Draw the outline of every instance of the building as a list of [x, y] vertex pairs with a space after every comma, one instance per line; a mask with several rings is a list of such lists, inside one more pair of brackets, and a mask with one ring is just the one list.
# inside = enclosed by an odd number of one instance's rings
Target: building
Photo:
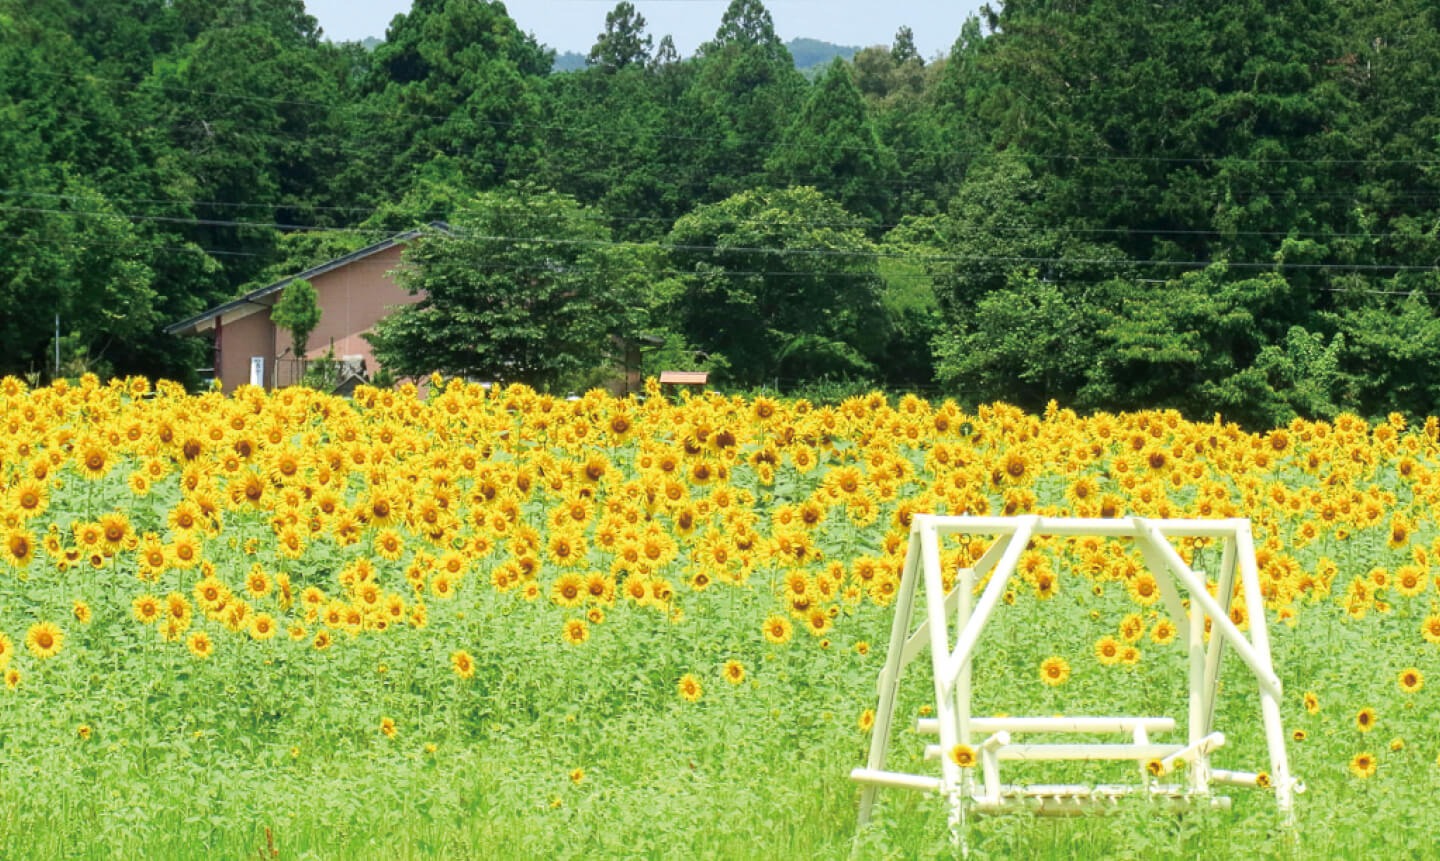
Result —
[[[268, 389], [294, 384], [302, 374], [300, 357], [293, 356], [289, 331], [279, 330], [270, 320], [270, 309], [281, 299], [285, 286], [301, 278], [310, 282], [316, 291], [321, 312], [320, 322], [308, 340], [306, 361], [324, 357], [332, 349], [350, 378], [372, 376], [378, 368], [369, 344], [362, 336], [394, 307], [419, 302], [423, 296], [411, 295], [394, 281], [393, 274], [400, 266], [404, 243], [421, 235], [421, 230], [410, 230], [261, 288], [165, 328], [166, 333], [201, 336], [214, 333], [213, 373], [227, 393], [244, 384], [260, 385]], [[433, 222], [429, 227], [448, 231], [444, 222]]]

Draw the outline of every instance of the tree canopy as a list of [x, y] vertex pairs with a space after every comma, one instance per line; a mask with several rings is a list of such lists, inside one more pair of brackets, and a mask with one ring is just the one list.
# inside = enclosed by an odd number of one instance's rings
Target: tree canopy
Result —
[[450, 231], [429, 231], [406, 250], [407, 265], [400, 273], [400, 283], [421, 300], [384, 318], [370, 337], [378, 361], [396, 373], [416, 376], [436, 371], [486, 380], [521, 382], [547, 391], [601, 366], [616, 348], [616, 340], [639, 336], [645, 317], [639, 266], [611, 242], [609, 230], [569, 196], [527, 185], [512, 184], [474, 196], [456, 211]]
[[375, 47], [330, 42], [300, 0], [0, 0], [0, 301], [1, 373], [48, 374], [58, 314], [66, 366], [195, 380], [207, 346], [159, 332], [165, 325], [379, 239], [438, 219], [471, 224], [451, 238], [426, 237], [411, 250], [430, 261], [423, 290], [441, 304], [463, 290], [490, 296], [497, 331], [524, 328], [517, 299], [505, 305], [495, 261], [547, 271], [539, 285], [562, 319], [581, 298], [605, 310], [575, 324], [595, 344], [566, 343], [556, 363], [508, 346], [484, 347], [470, 330], [432, 318], [433, 337], [404, 315], [382, 333], [397, 363], [532, 378], [552, 387], [583, 375], [577, 364], [605, 362], [609, 334], [639, 331], [714, 357], [718, 383], [758, 385], [831, 378], [1038, 407], [1053, 399], [1080, 410], [1169, 405], [1197, 418], [1218, 412], [1254, 424], [1351, 413], [1420, 415], [1438, 411], [1440, 149], [1440, 10], [1416, 0], [1361, 5], [1330, 0], [1231, 0], [1209, 5], [1021, 0], [988, 6], [964, 24], [943, 56], [921, 57], [912, 28], [802, 76], [763, 0], [731, 0], [696, 55], [682, 58], [669, 35], [652, 34], [633, 1], [597, 8], [587, 66], [553, 73], [554, 52], [522, 31], [497, 0], [414, 0]]

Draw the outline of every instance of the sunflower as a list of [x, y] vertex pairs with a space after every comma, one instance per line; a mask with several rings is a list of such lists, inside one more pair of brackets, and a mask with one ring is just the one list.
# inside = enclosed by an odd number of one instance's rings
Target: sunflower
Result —
[[213, 641], [204, 631], [195, 631], [190, 634], [186, 642], [187, 648], [194, 657], [201, 660], [208, 659], [213, 653]]
[[270, 576], [257, 564], [252, 567], [245, 580], [245, 590], [252, 599], [260, 599], [269, 594], [272, 585]]
[[1440, 615], [1428, 615], [1423, 622], [1421, 630], [1422, 635], [1427, 642], [1434, 643], [1440, 643]]
[[738, 685], [744, 682], [746, 675], [746, 671], [744, 666], [740, 661], [731, 659], [725, 663], [723, 670], [723, 674], [726, 681], [733, 685]]
[[403, 553], [404, 549], [404, 541], [398, 532], [390, 528], [385, 528], [376, 536], [374, 544], [376, 553], [386, 560], [393, 561], [398, 561]]
[[1151, 606], [1159, 597], [1159, 584], [1153, 575], [1148, 572], [1141, 572], [1131, 579], [1127, 586], [1127, 591], [1134, 602], [1142, 606]]
[[558, 576], [552, 585], [550, 592], [551, 601], [561, 607], [575, 607], [582, 603], [587, 595], [585, 578], [574, 572], [567, 572]]
[[21, 680], [21, 675], [18, 669], [12, 668], [5, 670], [5, 682], [7, 689], [14, 690], [18, 687]]
[[189, 535], [179, 535], [169, 549], [170, 558], [175, 566], [184, 569], [189, 569], [199, 562], [201, 551], [200, 543], [193, 537]]
[[192, 500], [182, 500], [172, 508], [167, 516], [167, 524], [174, 530], [178, 532], [187, 532], [199, 527], [202, 517], [197, 505]]
[[89, 606], [84, 600], [77, 600], [73, 602], [72, 612], [77, 621], [83, 624], [88, 623], [91, 619], [92, 614]]
[[772, 615], [765, 620], [763, 627], [765, 639], [772, 644], [783, 644], [789, 641], [792, 635], [793, 629], [788, 619], [777, 615]]
[[360, 512], [361, 518], [376, 526], [386, 526], [393, 522], [396, 514], [389, 490], [383, 487], [372, 487], [368, 497], [361, 507]]
[[1395, 587], [1397, 592], [1406, 597], [1416, 597], [1425, 590], [1427, 583], [1424, 569], [1417, 565], [1407, 565], [1399, 568], [1395, 575]]
[[98, 523], [77, 521], [73, 522], [71, 528], [79, 548], [88, 551], [99, 549], [104, 538], [104, 531]]
[[1130, 613], [1122, 620], [1119, 626], [1119, 636], [1125, 643], [1136, 644], [1144, 635], [1146, 626], [1143, 617], [1137, 613]]
[[1369, 732], [1374, 728], [1378, 720], [1377, 712], [1373, 708], [1367, 707], [1362, 709], [1356, 714], [1355, 721], [1356, 728], [1361, 732]]
[[677, 684], [677, 689], [679, 696], [688, 702], [695, 702], [699, 700], [703, 694], [703, 688], [699, 680], [693, 674], [687, 673], [680, 678]]
[[114, 463], [109, 450], [97, 442], [85, 444], [79, 451], [79, 462], [81, 476], [88, 480], [97, 480], [107, 475]]
[[590, 456], [586, 461], [581, 470], [581, 475], [584, 482], [589, 485], [598, 484], [604, 477], [609, 469], [609, 461], [602, 455], [597, 453]]
[[171, 592], [166, 596], [164, 610], [166, 617], [171, 620], [188, 624], [192, 614], [192, 608], [188, 600], [180, 592]]
[[471, 655], [466, 650], [457, 650], [451, 654], [451, 660], [452, 668], [456, 675], [464, 679], [468, 679], [473, 677], [475, 672], [475, 664]]
[[52, 657], [60, 651], [63, 645], [64, 634], [57, 626], [48, 622], [41, 622], [34, 625], [27, 631], [26, 640], [26, 647], [38, 658], [43, 659]]
[[99, 522], [103, 537], [103, 545], [107, 553], [113, 553], [123, 548], [132, 534], [132, 528], [127, 517], [121, 512], [111, 512], [102, 516]]
[[1398, 549], [1407, 543], [1414, 531], [1414, 527], [1407, 518], [1397, 513], [1391, 520], [1387, 545], [1391, 549]]
[[977, 759], [975, 750], [968, 745], [962, 744], [957, 744], [950, 750], [950, 758], [956, 765], [962, 768], [971, 768], [975, 766]]
[[14, 651], [13, 644], [8, 635], [0, 633], [0, 670], [7, 666], [13, 657]]
[[1107, 635], [1095, 642], [1093, 649], [1095, 655], [1102, 665], [1113, 666], [1121, 662], [1121, 645], [1113, 636]]
[[609, 416], [606, 423], [606, 428], [610, 442], [617, 445], [628, 440], [634, 428], [634, 422], [626, 410], [622, 408], [617, 408]]
[[1040, 666], [1040, 678], [1047, 686], [1058, 686], [1067, 681], [1070, 676], [1070, 666], [1063, 657], [1053, 656], [1044, 660]]
[[44, 513], [47, 506], [48, 496], [48, 487], [44, 482], [33, 479], [27, 479], [20, 482], [13, 492], [16, 512], [22, 520], [36, 517]]
[[393, 719], [389, 717], [382, 717], [380, 725], [380, 732], [388, 738], [394, 738], [397, 733], [396, 725]]
[[875, 719], [874, 709], [866, 708], [860, 715], [857, 722], [858, 727], [861, 732], [868, 732], [872, 729]]
[[443, 600], [449, 600], [455, 597], [456, 583], [450, 574], [441, 572], [431, 580], [430, 587], [432, 594]]
[[588, 575], [585, 581], [585, 592], [589, 601], [595, 604], [614, 606], [616, 588], [614, 580], [603, 573], [596, 571]]
[[142, 594], [133, 600], [131, 606], [132, 614], [136, 620], [146, 624], [151, 624], [158, 620], [161, 614], [161, 602], [159, 598], [148, 594]]
[[142, 572], [148, 580], [156, 578], [165, 571], [168, 565], [168, 557], [165, 546], [155, 536], [147, 536], [141, 543], [137, 551], [137, 555], [142, 567]]
[[258, 613], [251, 619], [248, 629], [249, 634], [253, 639], [261, 641], [271, 639], [278, 629], [274, 619], [267, 613]]
[[1165, 617], [1161, 617], [1156, 622], [1151, 634], [1152, 641], [1160, 645], [1166, 645], [1173, 642], [1178, 633], [1176, 625], [1172, 621]]
[[1401, 671], [1398, 678], [1398, 683], [1401, 690], [1405, 693], [1409, 694], [1418, 692], [1423, 688], [1424, 682], [1424, 677], [1420, 670], [1414, 667], [1410, 667]]
[[820, 637], [828, 633], [833, 626], [833, 620], [824, 608], [816, 607], [811, 609], [805, 617], [806, 627], [813, 636]]
[[6, 557], [13, 566], [21, 568], [28, 566], [35, 556], [36, 544], [34, 536], [28, 531], [17, 527], [9, 530], [5, 538], [4, 548]]
[[1349, 764], [1349, 770], [1355, 777], [1363, 779], [1371, 777], [1376, 772], [1377, 764], [1374, 755], [1368, 752], [1364, 752], [1354, 755]]
[[1320, 708], [1318, 697], [1315, 693], [1307, 691], [1303, 697], [1304, 708], [1308, 713], [1313, 715], [1318, 713]]
[[566, 622], [564, 626], [564, 639], [567, 644], [572, 645], [578, 645], [582, 644], [588, 640], [590, 635], [589, 629], [585, 621], [577, 619], [571, 619]]

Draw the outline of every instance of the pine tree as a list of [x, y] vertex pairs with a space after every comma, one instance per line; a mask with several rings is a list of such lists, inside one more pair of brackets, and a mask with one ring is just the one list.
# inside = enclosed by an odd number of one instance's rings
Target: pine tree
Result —
[[646, 21], [630, 2], [620, 2], [605, 18], [605, 32], [599, 35], [587, 58], [587, 62], [590, 66], [613, 72], [631, 65], [645, 66], [651, 58], [652, 37], [645, 32]]
[[891, 184], [896, 175], [896, 161], [893, 154], [882, 145], [868, 119], [864, 100], [852, 80], [848, 64], [837, 57], [811, 92], [803, 108], [767, 164], [773, 179], [782, 184], [815, 186], [833, 195], [847, 210], [880, 223], [885, 219]]

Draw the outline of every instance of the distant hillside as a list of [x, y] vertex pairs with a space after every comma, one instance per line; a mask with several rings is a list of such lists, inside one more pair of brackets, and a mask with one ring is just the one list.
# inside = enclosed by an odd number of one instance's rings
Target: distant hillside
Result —
[[[827, 65], [837, 56], [849, 60], [859, 51], [859, 47], [838, 45], [820, 40], [805, 38], [796, 38], [785, 44], [794, 59], [796, 68], [802, 72], [820, 69]], [[586, 54], [569, 51], [557, 54], [552, 68], [552, 72], [569, 72], [586, 68]]]
[[362, 46], [368, 51], [374, 51], [379, 45], [384, 43], [383, 38], [372, 37], [368, 37], [361, 42]]
[[587, 55], [571, 51], [557, 53], [552, 68], [552, 72], [568, 72], [577, 71], [585, 68]]
[[842, 46], [820, 40], [805, 38], [795, 38], [785, 44], [792, 55], [796, 68], [802, 71], [826, 65], [836, 57], [841, 57], [850, 61], [861, 48], [854, 46]]

